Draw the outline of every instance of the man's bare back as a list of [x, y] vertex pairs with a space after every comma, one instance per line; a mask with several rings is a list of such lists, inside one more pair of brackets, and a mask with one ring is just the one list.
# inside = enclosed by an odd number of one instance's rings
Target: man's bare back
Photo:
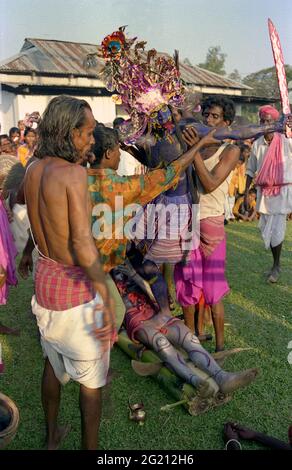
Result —
[[80, 166], [55, 157], [47, 157], [41, 160], [36, 161], [28, 168], [25, 180], [25, 194], [28, 207], [28, 212], [34, 237], [40, 251], [44, 255], [62, 264], [71, 265], [78, 265], [78, 257], [73, 247], [72, 229], [76, 236], [77, 231], [73, 222], [79, 219], [79, 225], [86, 237], [90, 236], [89, 215], [90, 208], [88, 198], [83, 195], [87, 191], [86, 170]]

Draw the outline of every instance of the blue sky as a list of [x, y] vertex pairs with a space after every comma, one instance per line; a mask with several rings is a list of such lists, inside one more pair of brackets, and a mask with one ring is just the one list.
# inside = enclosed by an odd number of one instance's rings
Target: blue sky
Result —
[[229, 74], [236, 67], [243, 76], [273, 65], [273, 61], [267, 27], [267, 17], [271, 18], [279, 33], [286, 63], [292, 64], [292, 0], [119, 0], [0, 0], [0, 61], [17, 53], [21, 47], [25, 37], [66, 40], [79, 42], [100, 43], [103, 37], [116, 29], [121, 25], [128, 25], [129, 36], [137, 36], [142, 40], [147, 40], [149, 48], [172, 53], [175, 48], [179, 50], [181, 59], [188, 57], [192, 63], [197, 64], [204, 61], [209, 47], [219, 45], [226, 56], [226, 70]]

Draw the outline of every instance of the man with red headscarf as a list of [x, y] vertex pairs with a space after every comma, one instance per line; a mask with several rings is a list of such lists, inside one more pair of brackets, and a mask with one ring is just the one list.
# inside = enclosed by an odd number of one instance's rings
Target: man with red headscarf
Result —
[[[273, 259], [273, 265], [268, 274], [268, 281], [273, 283], [277, 282], [280, 272], [280, 258], [282, 246], [285, 236], [287, 214], [292, 213], [292, 139], [287, 139], [285, 136], [278, 133], [270, 133], [261, 137], [255, 141], [252, 147], [250, 157], [248, 161], [246, 173], [247, 177], [245, 196], [245, 204], [247, 209], [248, 190], [254, 177], [257, 190], [257, 211], [261, 214], [260, 218], [259, 225], [266, 249], [271, 248]], [[259, 112], [260, 124], [270, 124], [279, 119], [279, 112], [272, 106], [268, 105], [260, 107]]]

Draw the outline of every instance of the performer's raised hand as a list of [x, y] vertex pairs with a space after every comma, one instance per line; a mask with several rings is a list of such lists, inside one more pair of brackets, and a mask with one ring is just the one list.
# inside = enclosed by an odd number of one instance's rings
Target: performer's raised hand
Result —
[[288, 126], [289, 129], [292, 129], [292, 112], [290, 115], [289, 113], [286, 117], [285, 123], [286, 125], [286, 130]]
[[184, 127], [186, 128], [182, 131], [182, 135], [183, 139], [188, 146], [191, 147], [197, 144], [200, 140], [200, 138], [195, 128], [190, 126], [188, 127]]
[[203, 147], [212, 145], [217, 144], [221, 141], [213, 137], [217, 129], [213, 129], [207, 134], [202, 138], [200, 139], [198, 134], [196, 130], [192, 127], [188, 127], [183, 130], [183, 137], [184, 141], [188, 144], [189, 147], [196, 145], [199, 141], [202, 148]]

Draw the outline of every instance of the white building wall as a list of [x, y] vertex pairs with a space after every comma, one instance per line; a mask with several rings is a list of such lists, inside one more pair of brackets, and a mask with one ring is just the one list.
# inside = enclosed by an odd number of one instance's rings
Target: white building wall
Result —
[[14, 94], [9, 92], [0, 90], [0, 115], [1, 133], [3, 134], [8, 133], [10, 128], [17, 125], [18, 115], [17, 101]]
[[[4, 90], [1, 95], [0, 108], [0, 121], [2, 129], [0, 133], [8, 133], [10, 128], [17, 125], [18, 120], [23, 119], [26, 113], [31, 113], [35, 111], [39, 111], [41, 115], [49, 102], [54, 96], [34, 95], [15, 95]], [[110, 97], [98, 97], [76, 96], [76, 98], [84, 99], [88, 102], [92, 109], [95, 119], [106, 124], [111, 124], [116, 116], [115, 104]]]

